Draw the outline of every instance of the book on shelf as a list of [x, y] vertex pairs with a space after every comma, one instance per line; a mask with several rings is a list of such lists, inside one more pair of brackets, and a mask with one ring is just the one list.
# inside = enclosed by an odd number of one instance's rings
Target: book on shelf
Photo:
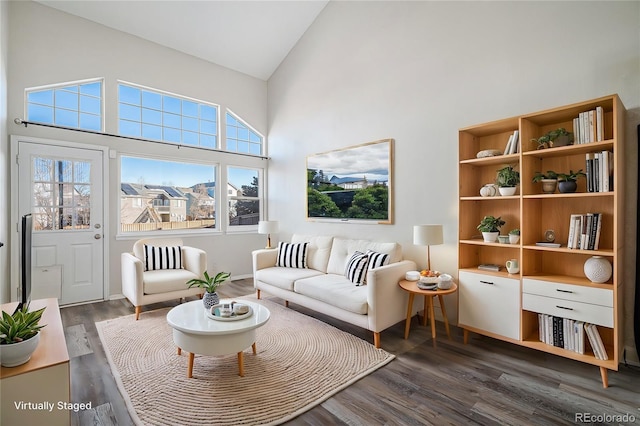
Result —
[[514, 134], [510, 135], [506, 145], [504, 151], [503, 155], [507, 155], [510, 154], [511, 147], [513, 139], [513, 135]]
[[512, 135], [512, 143], [510, 149], [510, 153], [513, 154], [519, 152], [519, 130], [515, 130], [513, 134]]
[[559, 317], [547, 314], [538, 313], [538, 334], [540, 342], [574, 352], [584, 354], [584, 335], [587, 331], [584, 322], [562, 317]]
[[602, 213], [597, 213], [575, 214], [570, 215], [569, 231], [568, 233], [567, 248], [571, 249], [592, 250], [598, 250], [599, 246], [599, 242], [602, 224]]
[[579, 113], [578, 116], [573, 119], [574, 141], [575, 144], [583, 144], [602, 141], [604, 140], [604, 112], [602, 106], [597, 106], [595, 109]]
[[596, 325], [594, 324], [585, 323], [584, 327], [586, 331], [589, 342], [593, 350], [594, 354], [597, 359], [604, 360], [608, 360], [608, 355], [605, 348], [602, 340]]
[[561, 244], [559, 243], [549, 242], [544, 241], [540, 242], [536, 242], [536, 246], [547, 247], [553, 248], [557, 248], [561, 247]]
[[500, 270], [500, 266], [495, 264], [480, 264], [476, 267], [479, 269], [483, 270], [492, 271], [496, 272]]

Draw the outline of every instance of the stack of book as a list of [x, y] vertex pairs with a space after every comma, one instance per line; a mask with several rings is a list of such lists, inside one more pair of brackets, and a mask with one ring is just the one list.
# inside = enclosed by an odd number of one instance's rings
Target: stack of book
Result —
[[567, 243], [567, 248], [571, 249], [592, 250], [598, 250], [602, 223], [602, 213], [587, 213], [585, 214], [571, 214], [570, 218], [569, 233]]
[[585, 323], [580, 321], [538, 313], [539, 336], [539, 340], [544, 343], [569, 350], [582, 354], [584, 354], [585, 345], [584, 340]]
[[599, 106], [592, 110], [580, 113], [578, 117], [573, 119], [574, 139], [574, 144], [580, 144], [603, 141], [604, 139], [604, 113], [602, 107]]
[[612, 190], [613, 182], [612, 176], [613, 174], [613, 154], [609, 151], [603, 151], [599, 152], [586, 154], [586, 166], [587, 192], [608, 192]]
[[507, 143], [505, 147], [504, 154], [502, 155], [514, 154], [520, 152], [520, 147], [519, 130], [515, 130], [511, 136], [510, 134], [510, 136]]

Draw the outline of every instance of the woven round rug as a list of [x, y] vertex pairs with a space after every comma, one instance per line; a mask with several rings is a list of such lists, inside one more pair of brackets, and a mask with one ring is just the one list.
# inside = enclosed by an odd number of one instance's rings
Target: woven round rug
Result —
[[[143, 313], [137, 322], [134, 315], [96, 323], [97, 328], [114, 376], [132, 417], [137, 424], [153, 425], [277, 425], [289, 420], [317, 405], [354, 382], [391, 361], [394, 355], [325, 323], [264, 299], [258, 301], [272, 312], [269, 321], [257, 331], [257, 354], [253, 355], [251, 346], [244, 351], [244, 377], [238, 376], [237, 355], [219, 356], [196, 355], [191, 379], [187, 378], [188, 354], [184, 350], [180, 356], [172, 339], [172, 330], [165, 319], [169, 308]], [[257, 301], [253, 297], [247, 296], [239, 299]]]

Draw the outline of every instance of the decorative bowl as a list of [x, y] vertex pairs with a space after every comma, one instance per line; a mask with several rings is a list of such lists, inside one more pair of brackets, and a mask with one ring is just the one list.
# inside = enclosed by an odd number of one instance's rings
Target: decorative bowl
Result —
[[405, 275], [405, 279], [409, 281], [418, 281], [420, 277], [420, 273], [417, 271], [407, 271]]
[[499, 243], [505, 244], [509, 244], [510, 243], [508, 235], [504, 236], [503, 235], [499, 235], [498, 238]]
[[489, 150], [484, 150], [480, 151], [476, 154], [476, 158], [483, 158], [497, 156], [503, 155], [503, 151], [502, 150], [492, 149], [487, 149]]
[[420, 283], [429, 284], [434, 284], [439, 282], [439, 277], [436, 276], [434, 277], [421, 276], [419, 280]]

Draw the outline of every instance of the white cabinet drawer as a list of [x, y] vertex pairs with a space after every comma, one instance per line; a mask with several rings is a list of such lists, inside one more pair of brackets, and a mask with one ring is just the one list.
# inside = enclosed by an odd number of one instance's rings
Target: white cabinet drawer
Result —
[[518, 279], [513, 279], [473, 273], [460, 270], [459, 277], [459, 325], [464, 325], [516, 340], [520, 340], [520, 283]]
[[579, 302], [605, 306], [609, 307], [613, 307], [613, 290], [589, 287], [545, 281], [528, 278], [523, 278], [523, 293], [533, 294], [550, 297]]
[[522, 300], [524, 310], [577, 320], [595, 324], [607, 327], [613, 327], [614, 319], [613, 308], [609, 307], [560, 299], [525, 293]]

